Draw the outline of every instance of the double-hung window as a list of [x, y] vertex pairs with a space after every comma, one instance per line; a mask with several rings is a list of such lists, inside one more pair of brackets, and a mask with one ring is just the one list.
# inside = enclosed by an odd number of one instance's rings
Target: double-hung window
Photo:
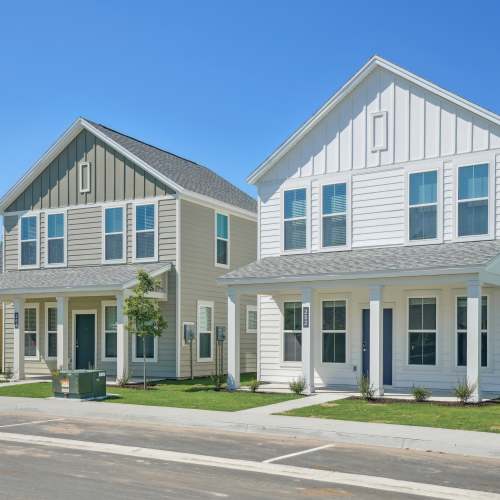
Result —
[[306, 188], [295, 189], [284, 191], [284, 237], [283, 246], [285, 251], [301, 250], [306, 249], [307, 243], [307, 192]]
[[[114, 304], [105, 303], [103, 306], [103, 319], [104, 323], [103, 334], [104, 335], [103, 342], [103, 360], [114, 360], [117, 356], [117, 306]], [[142, 340], [138, 337], [141, 342], [140, 351], [138, 354], [142, 357]]]
[[431, 171], [412, 173], [409, 176], [409, 225], [408, 240], [413, 241], [437, 238], [437, 221], [438, 217], [437, 186], [438, 180], [437, 171]]
[[216, 265], [224, 266], [225, 267], [229, 266], [229, 253], [230, 249], [229, 234], [230, 229], [229, 226], [229, 218], [227, 215], [220, 213], [216, 213]]
[[39, 267], [39, 241], [38, 220], [38, 216], [34, 215], [20, 217], [20, 267]]
[[409, 298], [408, 324], [409, 326], [409, 345], [408, 361], [410, 365], [436, 365], [436, 350], [437, 324], [436, 317], [437, 313], [435, 296], [428, 298]]
[[46, 359], [57, 359], [57, 308], [55, 305], [51, 305], [47, 304], [46, 309]]
[[487, 235], [489, 232], [489, 198], [488, 194], [489, 190], [489, 173], [488, 164], [479, 164], [459, 167], [458, 172], [458, 210], [457, 233], [459, 237], [478, 235]]
[[65, 265], [66, 260], [65, 223], [65, 213], [47, 213], [47, 266], [60, 266]]
[[346, 300], [337, 300], [335, 301], [322, 301], [322, 359], [323, 363], [346, 363]]
[[33, 306], [26, 306], [24, 310], [24, 356], [28, 359], [38, 359], [38, 340], [37, 315], [38, 309], [34, 304]]
[[118, 263], [125, 261], [125, 247], [126, 243], [125, 234], [125, 208], [121, 206], [119, 207], [113, 207], [105, 208], [104, 225], [104, 261]]
[[[467, 366], [467, 297], [457, 297], [456, 310], [457, 345], [457, 366]], [[481, 366], [486, 367], [488, 363], [488, 300], [486, 296], [483, 296], [481, 306]]]
[[286, 362], [300, 362], [302, 359], [301, 354], [302, 332], [302, 302], [285, 302], [283, 306], [284, 324], [284, 329], [283, 336], [284, 340], [283, 355], [283, 360]]
[[247, 333], [257, 333], [257, 326], [258, 322], [257, 317], [257, 307], [253, 305], [247, 305], [246, 310], [246, 329]]
[[339, 184], [324, 185], [322, 189], [322, 246], [326, 247], [345, 246], [347, 242], [347, 183], [337, 183]]
[[198, 319], [197, 324], [197, 335], [198, 357], [198, 361], [208, 361], [212, 360], [213, 329], [213, 325], [214, 307], [212, 302], [199, 301], [197, 315]]
[[135, 260], [140, 261], [157, 260], [157, 226], [156, 203], [150, 203], [148, 204], [139, 204], [135, 205], [135, 237], [134, 241], [135, 251]]

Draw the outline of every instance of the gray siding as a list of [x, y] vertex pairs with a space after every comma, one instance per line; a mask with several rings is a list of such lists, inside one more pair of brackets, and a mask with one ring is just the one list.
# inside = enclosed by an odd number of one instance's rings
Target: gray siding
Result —
[[[197, 322], [197, 300], [214, 301], [214, 325], [227, 325], [227, 292], [225, 287], [217, 286], [215, 279], [229, 270], [214, 266], [215, 258], [214, 210], [181, 200], [181, 322]], [[256, 259], [256, 222], [230, 215], [230, 261], [232, 270]], [[256, 335], [246, 333], [245, 315], [247, 304], [256, 304], [256, 298], [243, 296], [241, 308], [241, 372], [256, 371]], [[215, 366], [213, 362], [196, 362], [197, 347], [195, 342], [193, 346], [195, 376], [214, 374]], [[190, 369], [189, 346], [181, 346], [181, 364], [180, 377], [189, 377]], [[225, 352], [225, 362], [227, 359], [227, 352]], [[225, 351], [228, 343], [225, 342]]]
[[[102, 261], [102, 206], [91, 205], [87, 207], [71, 208], [67, 209], [67, 263], [68, 267], [79, 266], [100, 265]], [[159, 233], [158, 238], [158, 255], [160, 261], [175, 261], [176, 255], [176, 200], [172, 198], [158, 200]], [[18, 270], [18, 215], [4, 217], [5, 263], [5, 271]], [[126, 208], [127, 218], [127, 262], [132, 263], [133, 211], [133, 203], [128, 203]], [[40, 212], [40, 266], [45, 267], [46, 213]]]
[[[139, 199], [173, 193], [170, 189], [137, 166], [132, 163], [87, 131], [82, 131], [78, 135], [25, 190], [7, 209], [7, 211], [21, 211], [63, 207], [109, 201], [115, 201], [129, 199]], [[91, 182], [90, 193], [80, 193], [78, 183], [78, 164], [83, 161], [90, 162], [91, 168], [90, 178]]]

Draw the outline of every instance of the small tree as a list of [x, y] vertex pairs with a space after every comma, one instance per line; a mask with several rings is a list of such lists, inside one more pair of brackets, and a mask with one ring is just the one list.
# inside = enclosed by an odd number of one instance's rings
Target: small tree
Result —
[[141, 269], [137, 275], [138, 283], [133, 289], [133, 294], [126, 298], [125, 303], [124, 311], [128, 318], [128, 330], [142, 339], [143, 353], [143, 379], [144, 389], [146, 389], [146, 338], [150, 337], [154, 338], [160, 336], [168, 324], [161, 314], [158, 301], [147, 297], [147, 294], [154, 291], [160, 282]]

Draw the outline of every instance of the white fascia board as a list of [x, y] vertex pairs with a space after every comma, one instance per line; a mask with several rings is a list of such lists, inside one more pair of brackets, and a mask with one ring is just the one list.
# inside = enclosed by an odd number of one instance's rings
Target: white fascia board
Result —
[[378, 56], [374, 56], [345, 84], [308, 120], [300, 127], [268, 157], [247, 177], [246, 181], [251, 184], [255, 184], [275, 164], [334, 108], [349, 94], [377, 67], [383, 68], [442, 98], [447, 100], [500, 126], [500, 116], [432, 83]]
[[[148, 272], [149, 275], [154, 278], [159, 276], [164, 273], [170, 271], [172, 267], [172, 263], [169, 262], [157, 270], [156, 271]], [[137, 284], [137, 280], [135, 277], [134, 279], [122, 285], [122, 289], [125, 290], [133, 287]], [[138, 266], [140, 270], [140, 266], [138, 265]]]
[[355, 273], [337, 274], [328, 274], [308, 275], [288, 276], [269, 278], [228, 278], [220, 277], [215, 280], [220, 285], [228, 285], [226, 286], [241, 285], [272, 284], [299, 282], [332, 281], [351, 281], [367, 279], [432, 276], [443, 275], [470, 274], [476, 274], [482, 271], [484, 267], [460, 267], [456, 268], [440, 268], [421, 270], [398, 271], [388, 272]]
[[189, 191], [185, 191], [179, 195], [179, 198], [202, 206], [211, 208], [215, 210], [220, 210], [228, 212], [233, 215], [236, 215], [253, 221], [257, 221], [257, 213], [217, 200], [214, 198]]

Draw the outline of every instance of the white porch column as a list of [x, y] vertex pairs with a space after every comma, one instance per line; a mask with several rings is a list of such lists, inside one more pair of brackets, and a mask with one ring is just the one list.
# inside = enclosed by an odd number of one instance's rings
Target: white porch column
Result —
[[228, 290], [228, 309], [227, 313], [228, 319], [228, 326], [227, 330], [228, 334], [228, 377], [227, 382], [229, 390], [234, 390], [239, 388], [240, 384], [240, 299], [238, 291], [236, 289], [229, 287]]
[[311, 288], [304, 288], [302, 291], [302, 339], [301, 350], [303, 370], [303, 374], [305, 382], [305, 391], [308, 393], [315, 393], [314, 380], [314, 351], [313, 344], [314, 330], [313, 326], [314, 320], [314, 290]]
[[480, 374], [481, 352], [480, 341], [481, 343], [481, 287], [478, 280], [471, 280], [468, 284], [467, 307], [467, 383], [474, 388], [472, 394], [471, 401], [475, 402], [479, 402], [481, 398], [480, 393]]
[[116, 294], [117, 316], [116, 332], [117, 338], [117, 351], [116, 374], [117, 381], [121, 380], [125, 381], [128, 377], [129, 371], [129, 344], [128, 333], [126, 328], [127, 318], [124, 312], [125, 299], [124, 294]]
[[68, 317], [68, 297], [56, 297], [57, 307], [57, 369], [68, 369], [69, 365], [69, 340]]
[[369, 292], [370, 306], [370, 374], [369, 372], [370, 383], [374, 389], [376, 398], [384, 395], [383, 382], [383, 318], [382, 291], [383, 287], [379, 285], [370, 286]]
[[24, 367], [24, 308], [25, 302], [23, 298], [14, 299], [14, 336], [13, 349], [14, 353], [13, 366], [13, 374], [14, 380], [21, 380], [25, 378]]

